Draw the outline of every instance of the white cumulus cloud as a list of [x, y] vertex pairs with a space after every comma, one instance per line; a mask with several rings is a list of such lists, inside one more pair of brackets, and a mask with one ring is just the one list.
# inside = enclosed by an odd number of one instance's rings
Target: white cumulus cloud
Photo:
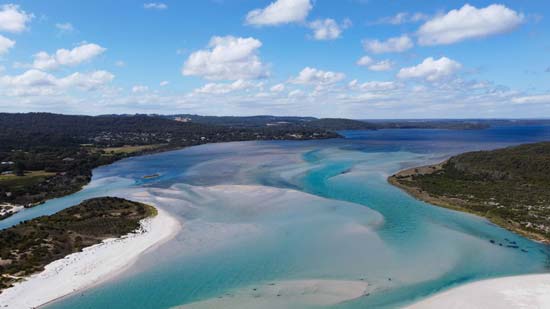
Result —
[[366, 55], [362, 57], [355, 63], [359, 66], [363, 66], [368, 68], [369, 70], [374, 71], [387, 71], [392, 69], [394, 64], [391, 60], [386, 60], [376, 61], [372, 58], [371, 57]]
[[520, 25], [524, 19], [523, 15], [500, 4], [493, 4], [479, 9], [466, 3], [462, 8], [449, 11], [447, 14], [435, 17], [421, 26], [417, 33], [419, 44], [424, 45], [431, 45], [450, 44], [473, 38], [479, 38], [511, 31]]
[[362, 57], [355, 63], [359, 66], [366, 66], [370, 65], [375, 61], [369, 56], [364, 56]]
[[0, 35], [0, 55], [2, 55], [6, 54], [9, 50], [15, 46], [15, 41], [12, 40]]
[[200, 88], [194, 90], [195, 93], [206, 94], [225, 94], [236, 91], [249, 89], [261, 86], [261, 83], [255, 83], [250, 81], [244, 80], [237, 80], [231, 83], [209, 83], [205, 85]]
[[21, 74], [12, 76], [8, 75], [0, 76], [0, 83], [7, 91], [6, 95], [15, 96], [39, 96], [58, 95], [64, 90], [69, 90], [73, 88], [90, 91], [95, 90], [114, 80], [114, 75], [106, 71], [95, 71], [87, 73], [83, 73], [77, 72], [61, 78], [58, 78], [49, 73], [34, 69], [31, 69]]
[[319, 70], [319, 69], [307, 67], [300, 72], [298, 76], [293, 79], [292, 78], [292, 82], [296, 84], [315, 85], [326, 85], [333, 84], [342, 80], [345, 78], [345, 74], [337, 72]]
[[372, 81], [361, 83], [360, 83], [356, 80], [352, 80], [348, 85], [349, 88], [357, 90], [368, 91], [383, 91], [394, 90], [398, 88], [398, 84], [396, 82], [390, 81]]
[[374, 71], [379, 71], [377, 72], [383, 71], [387, 71], [392, 69], [394, 64], [391, 60], [383, 60], [376, 62], [368, 66], [369, 70]]
[[442, 57], [436, 60], [431, 57], [427, 58], [421, 63], [415, 66], [403, 68], [398, 72], [398, 77], [404, 79], [417, 78], [424, 79], [428, 81], [437, 81], [444, 78], [454, 75], [457, 71], [461, 69], [462, 65], [455, 61], [446, 57]]
[[207, 49], [200, 50], [192, 53], [185, 62], [182, 69], [182, 74], [186, 76], [200, 76], [210, 80], [226, 80], [255, 79], [267, 76], [269, 73], [266, 65], [262, 63], [258, 55], [258, 49], [263, 45], [260, 41], [251, 37], [247, 38], [228, 36], [223, 37], [215, 36], [210, 41]]
[[311, 0], [276, 0], [263, 9], [256, 9], [249, 12], [246, 17], [247, 24], [254, 25], [277, 25], [304, 21], [312, 8]]
[[366, 51], [377, 54], [383, 53], [402, 52], [406, 51], [415, 45], [408, 35], [403, 35], [399, 37], [390, 38], [385, 41], [367, 39], [363, 40], [363, 46]]
[[64, 49], [60, 49], [51, 55], [46, 52], [42, 51], [34, 55], [34, 59], [32, 67], [36, 69], [45, 70], [57, 69], [61, 66], [74, 66], [90, 60], [103, 53], [106, 49], [96, 44], [84, 44], [76, 47], [70, 50]]
[[83, 73], [77, 72], [65, 77], [58, 80], [58, 85], [64, 88], [77, 87], [84, 90], [95, 90], [101, 87], [110, 82], [114, 79], [114, 75], [108, 71], [100, 70], [87, 73]]
[[333, 19], [328, 18], [326, 19], [319, 19], [309, 23], [309, 28], [313, 30], [313, 38], [317, 40], [332, 40], [336, 39], [340, 37], [344, 29], [348, 28], [351, 24], [351, 20], [347, 19], [340, 25]]
[[0, 31], [18, 33], [23, 31], [27, 28], [27, 24], [30, 22], [33, 17], [33, 15], [21, 10], [19, 6], [14, 4], [5, 4], [0, 6]]

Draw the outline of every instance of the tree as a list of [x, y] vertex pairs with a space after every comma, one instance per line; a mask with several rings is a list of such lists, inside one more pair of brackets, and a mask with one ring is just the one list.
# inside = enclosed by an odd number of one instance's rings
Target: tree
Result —
[[17, 161], [15, 164], [15, 174], [18, 176], [24, 176], [25, 166], [24, 162], [20, 161]]

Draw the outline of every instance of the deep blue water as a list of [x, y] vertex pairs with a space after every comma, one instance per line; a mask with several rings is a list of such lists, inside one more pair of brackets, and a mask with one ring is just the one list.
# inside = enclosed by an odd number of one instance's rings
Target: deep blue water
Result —
[[[403, 168], [440, 161], [453, 154], [471, 150], [490, 149], [529, 142], [550, 140], [550, 126], [524, 126], [465, 131], [441, 130], [406, 130], [344, 131], [346, 139], [294, 142], [250, 142], [207, 145], [159, 154], [128, 159], [95, 170], [92, 183], [80, 192], [25, 211], [0, 222], [2, 228], [39, 215], [53, 213], [92, 196], [115, 195], [132, 198], [141, 192], [141, 201], [154, 203], [177, 217], [185, 226], [175, 239], [142, 256], [135, 265], [120, 278], [47, 306], [53, 308], [166, 308], [188, 304], [203, 308], [226, 306], [242, 307], [269, 295], [252, 294], [253, 288], [303, 280], [337, 280], [348, 281], [367, 280], [370, 295], [325, 306], [347, 308], [396, 307], [458, 284], [490, 277], [550, 271], [549, 248], [502, 229], [481, 218], [432, 206], [416, 200], [386, 182], [387, 176]], [[284, 294], [269, 303], [276, 308], [318, 307], [299, 297], [288, 295]], [[520, 249], [499, 247], [512, 241], [518, 242]], [[146, 180], [141, 177], [158, 172], [162, 177]]]

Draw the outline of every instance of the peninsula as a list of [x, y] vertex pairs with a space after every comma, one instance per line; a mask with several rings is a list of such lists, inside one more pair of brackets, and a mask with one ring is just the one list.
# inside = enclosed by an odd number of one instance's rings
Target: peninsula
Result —
[[420, 200], [439, 206], [472, 213], [485, 217], [496, 224], [538, 241], [546, 242], [550, 241], [550, 164], [550, 142], [543, 142], [487, 151], [471, 152], [452, 157], [443, 163], [404, 170], [390, 177], [389, 182], [403, 189]]

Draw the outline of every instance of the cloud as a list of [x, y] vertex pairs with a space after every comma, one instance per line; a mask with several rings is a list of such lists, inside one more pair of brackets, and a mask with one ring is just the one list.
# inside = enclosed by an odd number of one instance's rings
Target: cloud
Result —
[[466, 3], [462, 8], [449, 11], [447, 14], [435, 17], [422, 25], [418, 31], [418, 41], [420, 45], [433, 45], [450, 44], [473, 38], [480, 38], [512, 31], [520, 25], [524, 19], [523, 14], [519, 14], [503, 5], [495, 4], [479, 9]]
[[386, 41], [372, 40], [367, 39], [363, 40], [363, 45], [365, 50], [372, 53], [378, 54], [382, 53], [403, 52], [413, 47], [414, 45], [412, 40], [406, 35], [401, 36], [387, 39]]
[[59, 95], [62, 91], [74, 88], [90, 91], [100, 88], [114, 79], [114, 75], [106, 71], [96, 71], [88, 73], [83, 73], [77, 72], [62, 78], [58, 78], [51, 74], [35, 69], [31, 69], [21, 74], [13, 76], [7, 75], [0, 77], [0, 83], [6, 90], [6, 95], [13, 96], [40, 96]]
[[344, 79], [345, 78], [345, 74], [337, 72], [319, 70], [319, 69], [307, 67], [301, 71], [297, 77], [291, 80], [294, 84], [315, 85], [328, 85], [336, 83]]
[[115, 62], [115, 66], [120, 67], [125, 67], [126, 65], [126, 63], [124, 61], [120, 60], [119, 60]]
[[362, 57], [355, 63], [359, 66], [366, 66], [371, 65], [374, 61], [371, 57], [367, 56], [364, 56]]
[[543, 94], [539, 95], [535, 95], [518, 97], [512, 99], [513, 102], [517, 104], [550, 104], [550, 94]]
[[311, 0], [276, 0], [263, 9], [256, 9], [249, 12], [246, 17], [246, 24], [261, 26], [266, 25], [277, 25], [304, 21], [312, 8]]
[[417, 78], [424, 79], [431, 82], [440, 80], [447, 77], [454, 75], [457, 71], [461, 69], [462, 65], [455, 61], [446, 57], [442, 57], [436, 61], [431, 57], [427, 58], [421, 63], [415, 66], [400, 69], [397, 76], [403, 79]]
[[103, 53], [106, 49], [96, 44], [83, 44], [70, 50], [62, 49], [57, 50], [55, 54], [50, 55], [46, 52], [42, 51], [34, 55], [34, 61], [32, 65], [33, 68], [41, 70], [50, 70], [59, 68], [61, 66], [74, 66], [90, 60]]
[[392, 61], [388, 60], [381, 60], [368, 66], [369, 70], [374, 71], [387, 71], [392, 69], [394, 64]]
[[0, 55], [2, 55], [6, 54], [9, 50], [10, 49], [14, 47], [16, 42], [1, 35], [0, 36]]
[[304, 92], [298, 89], [295, 89], [288, 93], [288, 97], [290, 98], [295, 97], [300, 97], [304, 95]]
[[164, 3], [156, 3], [152, 2], [150, 3], [144, 3], [143, 7], [146, 9], [164, 10], [168, 8], [168, 6]]
[[131, 90], [133, 94], [134, 93], [143, 93], [148, 91], [149, 89], [149, 87], [148, 86], [140, 85], [134, 85]]
[[18, 5], [10, 4], [5, 4], [0, 6], [0, 31], [10, 32], [14, 33], [18, 33], [23, 31], [27, 29], [27, 25], [31, 20], [34, 16], [20, 9]]
[[371, 81], [363, 83], [360, 84], [357, 80], [353, 80], [347, 85], [350, 89], [366, 91], [383, 91], [394, 90], [398, 88], [399, 86], [396, 82], [390, 81]]
[[164, 80], [166, 81], [161, 81], [159, 84], [160, 87], [164, 87], [168, 85], [169, 83], [169, 81]]
[[277, 84], [271, 87], [270, 90], [272, 92], [277, 92], [275, 93], [281, 92], [285, 90], [285, 85], [281, 83], [280, 83], [278, 84]]
[[205, 94], [225, 94], [236, 91], [240, 90], [244, 90], [261, 86], [261, 83], [255, 83], [250, 81], [242, 80], [238, 80], [232, 83], [209, 83], [205, 85], [200, 88], [194, 90], [194, 93]]
[[362, 57], [355, 63], [359, 66], [367, 67], [369, 70], [374, 71], [387, 71], [392, 69], [394, 64], [392, 61], [388, 60], [376, 61], [369, 56], [366, 56], [368, 55]]
[[65, 88], [77, 87], [81, 89], [90, 91], [100, 88], [114, 79], [114, 75], [108, 71], [101, 70], [88, 73], [83, 73], [77, 72], [65, 77], [58, 80], [58, 85]]
[[211, 38], [207, 49], [196, 51], [191, 54], [185, 62], [182, 69], [183, 76], [199, 76], [211, 80], [226, 80], [255, 79], [265, 77], [269, 75], [268, 69], [261, 61], [258, 55], [258, 49], [263, 45], [260, 41], [251, 37], [247, 38], [228, 36], [222, 37], [216, 36]]
[[382, 24], [399, 25], [407, 23], [413, 23], [423, 21], [428, 19], [429, 17], [428, 15], [421, 13], [415, 13], [401, 12], [393, 16], [387, 17], [382, 18], [372, 24]]
[[74, 31], [75, 29], [71, 23], [67, 22], [65, 23], [56, 23], [55, 26], [59, 31], [61, 33], [69, 33]]
[[336, 39], [340, 37], [344, 29], [346, 29], [351, 26], [351, 22], [348, 18], [340, 25], [333, 19], [328, 18], [323, 20], [319, 19], [309, 23], [309, 28], [313, 30], [313, 38], [317, 40], [332, 40]]

